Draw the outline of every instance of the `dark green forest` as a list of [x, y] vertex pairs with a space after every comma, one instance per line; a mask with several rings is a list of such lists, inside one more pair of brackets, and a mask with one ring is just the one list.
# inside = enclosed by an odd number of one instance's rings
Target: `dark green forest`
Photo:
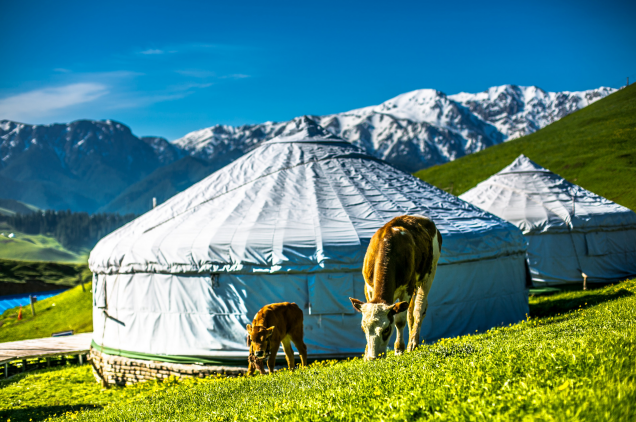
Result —
[[24, 214], [18, 214], [4, 218], [6, 222], [16, 230], [26, 234], [41, 234], [55, 237], [65, 248], [75, 250], [85, 247], [92, 247], [101, 238], [136, 218], [136, 214], [128, 214], [124, 215], [103, 213], [90, 215], [84, 212], [73, 212], [69, 210], [63, 211], [45, 210], [47, 211]]

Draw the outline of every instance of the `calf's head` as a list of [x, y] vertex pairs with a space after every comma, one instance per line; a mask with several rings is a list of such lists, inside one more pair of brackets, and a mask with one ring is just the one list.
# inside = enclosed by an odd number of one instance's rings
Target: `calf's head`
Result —
[[362, 314], [362, 329], [365, 334], [367, 341], [367, 347], [365, 353], [364, 359], [368, 361], [373, 360], [385, 353], [395, 325], [394, 318], [397, 314], [407, 311], [409, 306], [409, 302], [400, 302], [393, 305], [388, 305], [381, 303], [364, 303], [354, 298], [350, 298], [351, 303], [356, 310]]
[[253, 326], [249, 323], [246, 327], [247, 331], [247, 344], [250, 350], [250, 354], [259, 360], [267, 360], [270, 354], [270, 349], [271, 337], [274, 332], [275, 327], [274, 326], [267, 328], [260, 326]]

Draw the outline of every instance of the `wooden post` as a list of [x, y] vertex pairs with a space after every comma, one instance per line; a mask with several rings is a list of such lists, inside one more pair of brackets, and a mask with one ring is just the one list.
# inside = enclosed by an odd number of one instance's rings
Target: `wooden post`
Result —
[[5, 378], [8, 378], [8, 363], [5, 363], [4, 366]]
[[152, 201], [152, 205], [153, 209], [157, 206], [157, 201], [156, 197], [153, 197]]
[[82, 365], [83, 365], [83, 356], [84, 358], [83, 354], [79, 354], [79, 364]]
[[49, 367], [50, 367], [50, 357], [46, 357], [45, 360], [46, 358], [46, 366]]
[[29, 295], [30, 300], [30, 304], [31, 308], [32, 316], [35, 316], [34, 303], [34, 299], [32, 295]]
[[581, 273], [583, 277], [583, 290], [587, 290], [586, 284], [587, 276], [585, 273]]
[[22, 372], [25, 372], [27, 363], [26, 359], [23, 359], [22, 362]]

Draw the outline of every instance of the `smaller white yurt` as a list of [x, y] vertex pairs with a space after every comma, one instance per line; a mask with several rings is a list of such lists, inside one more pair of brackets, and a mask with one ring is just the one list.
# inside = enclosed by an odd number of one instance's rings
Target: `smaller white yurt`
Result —
[[584, 273], [588, 282], [613, 282], [636, 275], [636, 213], [628, 209], [569, 182], [558, 175], [540, 166], [521, 154], [512, 164], [459, 197], [482, 209], [513, 223], [522, 230], [528, 241], [528, 260], [534, 286], [582, 283]]

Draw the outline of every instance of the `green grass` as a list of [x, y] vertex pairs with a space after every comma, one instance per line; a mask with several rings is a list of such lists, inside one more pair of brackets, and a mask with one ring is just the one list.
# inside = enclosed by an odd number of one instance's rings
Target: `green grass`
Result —
[[108, 389], [104, 389], [96, 382], [89, 365], [70, 365], [62, 369], [58, 368], [48, 369], [22, 375], [15, 376], [7, 380], [0, 380], [0, 420], [23, 421], [37, 421], [71, 412], [100, 408], [110, 403], [138, 399], [149, 396], [170, 388], [178, 383], [174, 378], [164, 382], [147, 382], [128, 387], [115, 387]]
[[[65, 248], [53, 237], [42, 235], [31, 235], [18, 232], [8, 226], [6, 222], [0, 222], [0, 233], [6, 233], [4, 237], [0, 237], [0, 259], [5, 259], [35, 261], [76, 262], [86, 262], [88, 257], [89, 250], [85, 248], [77, 252], [71, 251]], [[11, 238], [6, 237], [10, 233], [14, 233], [15, 237]]]
[[87, 283], [85, 287], [86, 291], [83, 291], [81, 286], [77, 286], [67, 291], [53, 297], [35, 303], [36, 316], [32, 316], [29, 307], [23, 307], [22, 320], [17, 320], [18, 308], [8, 309], [0, 317], [0, 342], [16, 341], [35, 338], [48, 337], [55, 332], [73, 330], [77, 333], [92, 332], [92, 301], [91, 284]]
[[19, 376], [0, 386], [0, 417], [40, 420], [47, 415], [63, 420], [218, 420], [223, 421], [246, 420], [464, 420], [631, 421], [636, 419], [636, 326], [636, 279], [590, 291], [571, 291], [530, 298], [531, 311], [547, 315], [485, 333], [443, 340], [399, 357], [390, 353], [387, 358], [369, 363], [356, 359], [343, 362], [320, 362], [302, 370], [248, 378], [192, 380], [145, 383], [132, 387], [101, 390], [86, 366]]
[[463, 157], [452, 162], [419, 171], [415, 175], [421, 179], [455, 195], [460, 195], [510, 164], [516, 157], [523, 153], [538, 164], [587, 189], [636, 211], [636, 85], [631, 85], [528, 136], [489, 148], [483, 151]]

